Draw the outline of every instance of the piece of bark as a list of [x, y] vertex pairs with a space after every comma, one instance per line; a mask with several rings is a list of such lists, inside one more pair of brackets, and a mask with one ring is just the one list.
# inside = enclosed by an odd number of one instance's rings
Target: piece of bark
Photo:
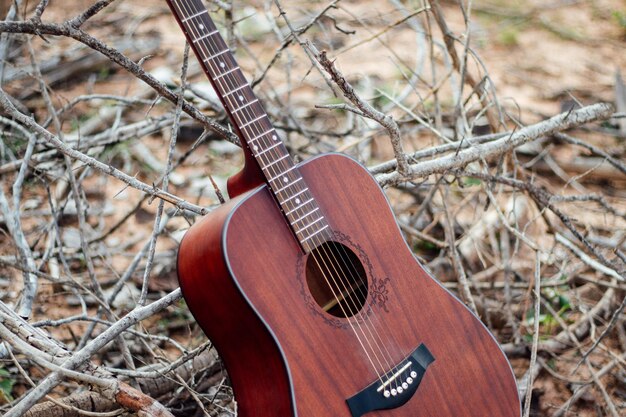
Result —
[[119, 389], [115, 397], [118, 404], [129, 410], [136, 411], [139, 417], [173, 417], [173, 415], [160, 403], [149, 396], [144, 394], [140, 391], [124, 383], [120, 383]]
[[62, 406], [51, 401], [47, 401], [36, 405], [26, 412], [23, 417], [82, 417], [78, 410], [93, 412], [109, 412], [121, 407], [114, 402], [108, 399], [96, 392], [92, 391], [86, 391], [57, 400], [57, 402], [70, 407], [74, 407], [74, 409], [63, 408]]

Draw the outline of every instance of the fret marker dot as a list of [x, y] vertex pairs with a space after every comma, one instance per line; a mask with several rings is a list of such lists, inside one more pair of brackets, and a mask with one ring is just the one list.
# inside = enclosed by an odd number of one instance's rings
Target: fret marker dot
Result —
[[288, 178], [286, 175], [284, 178], [283, 176], [283, 180], [286, 184], [288, 182]]
[[295, 199], [296, 204], [300, 204], [301, 200], [298, 198]]
[[258, 146], [256, 145], [254, 145], [253, 148], [256, 152], [258, 150]]
[[239, 95], [238, 97], [241, 102], [245, 101], [244, 100], [244, 96], [243, 95]]
[[220, 62], [220, 67], [223, 68], [225, 67], [225, 63], [224, 62]]
[[206, 27], [202, 24], [201, 24], [198, 26], [200, 30], [202, 30]]
[[278, 139], [277, 135], [272, 135], [272, 139], [274, 140], [278, 140]]

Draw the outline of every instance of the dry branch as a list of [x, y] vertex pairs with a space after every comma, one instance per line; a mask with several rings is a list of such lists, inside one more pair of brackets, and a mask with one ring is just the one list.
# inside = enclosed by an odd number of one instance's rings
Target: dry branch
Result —
[[31, 118], [19, 112], [8, 99], [4, 91], [0, 88], [0, 104], [17, 120], [34, 131], [47, 141], [54, 147], [68, 157], [81, 161], [86, 165], [112, 176], [129, 185], [153, 197], [165, 200], [182, 210], [188, 210], [192, 212], [204, 215], [208, 212], [206, 209], [189, 203], [173, 195], [155, 187], [152, 187], [124, 173], [111, 165], [107, 165], [76, 150], [70, 147], [56, 136], [48, 131], [38, 124]]
[[380, 174], [376, 177], [381, 186], [393, 185], [408, 180], [446, 172], [456, 168], [461, 168], [474, 161], [487, 159], [504, 154], [509, 151], [524, 144], [550, 134], [597, 121], [606, 120], [612, 116], [614, 109], [610, 104], [601, 103], [568, 112], [564, 112], [545, 121], [519, 129], [509, 136], [486, 143], [476, 145], [467, 149], [461, 150], [454, 154], [429, 161], [409, 165], [409, 173], [407, 177], [398, 173]]
[[[6, 413], [4, 417], [16, 417], [21, 416], [63, 380], [63, 370], [72, 371], [82, 366], [95, 354], [111, 341], [116, 338], [126, 329], [166, 308], [181, 298], [181, 293], [178, 289], [157, 301], [146, 306], [137, 308], [114, 324], [87, 344], [84, 348], [70, 356], [59, 365], [61, 371], [53, 371], [47, 376], [31, 391], [26, 395], [12, 408]], [[112, 392], [108, 390], [106, 396], [116, 399], [119, 394], [122, 401], [129, 406], [134, 406], [134, 401], [139, 399], [136, 392], [126, 392], [125, 386], [116, 385]], [[139, 402], [136, 407], [147, 407], [151, 409], [153, 402]], [[161, 412], [160, 407], [157, 411]]]
[[[165, 85], [157, 80], [136, 63], [117, 50], [108, 46], [102, 42], [68, 22], [61, 25], [45, 23], [32, 20], [30, 21], [12, 22], [0, 21], [0, 33], [16, 33], [36, 35], [63, 36], [74, 39], [103, 54], [113, 62], [119, 65], [150, 86], [160, 95], [173, 103], [177, 103], [177, 96]], [[205, 116], [195, 107], [185, 100], [183, 104], [183, 111], [207, 127], [234, 143], [239, 144], [238, 138], [229, 130]]]
[[377, 110], [364, 100], [359, 97], [352, 86], [335, 66], [333, 62], [329, 60], [324, 50], [315, 56], [322, 66], [328, 73], [331, 77], [334, 83], [338, 85], [344, 95], [356, 108], [357, 114], [374, 120], [383, 126], [389, 134], [391, 143], [395, 154], [397, 164], [398, 176], [405, 177], [409, 175], [409, 170], [406, 153], [403, 148], [401, 135], [398, 125], [392, 117]]

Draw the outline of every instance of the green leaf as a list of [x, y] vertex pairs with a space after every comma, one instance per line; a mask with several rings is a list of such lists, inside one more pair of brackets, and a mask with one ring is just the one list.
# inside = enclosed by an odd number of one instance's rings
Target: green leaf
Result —
[[11, 374], [4, 368], [0, 368], [0, 404], [4, 404], [13, 401], [13, 398], [11, 394], [13, 387], [15, 383], [15, 380], [11, 378]]
[[481, 184], [482, 182], [480, 179], [468, 177], [465, 177], [463, 180], [463, 185], [466, 186], [476, 186]]
[[564, 312], [571, 309], [571, 304], [569, 298], [562, 294], [559, 294], [558, 298], [561, 312]]
[[616, 10], [612, 12], [612, 16], [623, 29], [626, 29], [626, 11], [622, 11]]

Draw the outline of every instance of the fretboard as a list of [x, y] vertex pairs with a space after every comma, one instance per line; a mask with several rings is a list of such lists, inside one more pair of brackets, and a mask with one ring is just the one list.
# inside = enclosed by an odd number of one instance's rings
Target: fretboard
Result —
[[304, 250], [308, 252], [329, 238], [332, 234], [329, 225], [316, 202], [259, 100], [254, 93], [201, 0], [167, 0], [167, 1], [200, 63], [215, 89], [244, 145], [249, 148], [282, 210], [285, 217]]

